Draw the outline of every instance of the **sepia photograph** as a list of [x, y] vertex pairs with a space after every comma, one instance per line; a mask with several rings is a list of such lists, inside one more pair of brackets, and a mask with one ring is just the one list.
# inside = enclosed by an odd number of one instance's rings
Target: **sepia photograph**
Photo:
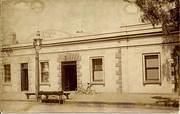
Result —
[[153, 113], [179, 114], [180, 83], [180, 17], [180, 0], [0, 0], [0, 113], [7, 113], [89, 113]]

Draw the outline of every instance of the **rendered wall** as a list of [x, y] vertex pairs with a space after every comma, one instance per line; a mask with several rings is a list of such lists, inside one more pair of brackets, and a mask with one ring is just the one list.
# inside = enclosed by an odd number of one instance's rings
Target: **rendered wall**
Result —
[[[97, 91], [103, 92], [107, 92], [111, 91], [116, 92], [117, 87], [116, 83], [115, 83], [118, 77], [116, 74], [115, 69], [116, 71], [115, 62], [116, 64], [115, 53], [118, 51], [115, 49], [104, 49], [100, 50], [82, 51], [77, 52], [81, 57], [80, 66], [81, 66], [80, 70], [82, 77], [81, 75], [81, 80], [83, 84], [87, 84], [90, 80], [91, 74], [90, 57], [98, 57], [100, 56], [104, 58], [104, 64], [103, 62], [104, 67], [105, 85], [94, 85]], [[7, 84], [3, 83], [2, 85], [3, 89], [3, 92], [15, 92], [24, 93], [22, 92], [21, 91], [21, 72], [20, 67], [21, 63], [28, 63], [28, 65], [29, 91], [34, 91], [35, 89], [35, 81], [34, 83], [35, 77], [35, 60], [34, 55], [28, 55], [30, 56], [23, 55], [25, 56], [19, 56], [7, 57], [5, 62], [3, 63], [10, 63], [11, 65], [11, 83]], [[58, 67], [60, 63], [57, 60], [58, 56], [63, 53], [57, 53], [53, 54], [41, 54], [40, 57], [40, 61], [48, 61], [49, 63], [49, 81], [51, 81], [47, 84], [40, 84], [40, 89], [43, 90], [58, 90], [61, 86], [59, 82], [60, 78], [61, 75], [58, 75], [60, 69]], [[75, 52], [71, 52], [69, 53], [73, 53]]]
[[[65, 55], [69, 53], [72, 54], [78, 54], [80, 60], [78, 64], [79, 72], [78, 70], [79, 79], [83, 82], [81, 83], [86, 83], [90, 82], [91, 72], [90, 62], [90, 58], [100, 56], [104, 58], [104, 64], [105, 85], [95, 85], [97, 91], [104, 92], [109, 92], [146, 93], [172, 93], [173, 86], [172, 82], [168, 73], [168, 67], [167, 62], [170, 58], [171, 50], [165, 50], [164, 46], [169, 49], [173, 44], [166, 45], [162, 44], [163, 40], [161, 36], [150, 36], [148, 37], [144, 37], [128, 39], [115, 40], [99, 42], [84, 43], [80, 44], [53, 46], [47, 47], [43, 47], [40, 52], [40, 61], [49, 61], [50, 75], [50, 83], [45, 85], [41, 85], [41, 90], [55, 90], [59, 89], [60, 85], [61, 72], [59, 72], [60, 67], [60, 63], [59, 59], [63, 62], [63, 58], [58, 58], [62, 55]], [[29, 49], [24, 49], [14, 50], [13, 54], [9, 57], [7, 57], [5, 63], [11, 63], [12, 71], [12, 84], [10, 85], [3, 84], [3, 91], [17, 92], [21, 93], [20, 86], [20, 63], [27, 62], [29, 63], [29, 71], [30, 91], [34, 91], [35, 66], [34, 49], [33, 48]], [[161, 56], [161, 75], [162, 85], [143, 85], [143, 79], [142, 81], [143, 76], [142, 69], [143, 71], [142, 62], [142, 53], [152, 53], [154, 52], [160, 52]]]
[[[129, 46], [130, 47], [126, 47], [122, 48], [122, 78], [123, 92], [132, 93], [173, 93], [173, 89], [174, 85], [172, 82], [172, 76], [170, 76], [171, 71], [170, 70], [170, 66], [169, 62], [171, 59], [171, 53], [172, 53], [170, 48], [174, 47], [173, 46], [173, 44], [157, 44], [160, 43], [163, 41], [161, 36], [153, 36], [155, 37], [151, 37], [144, 39], [137, 39], [131, 40], [127, 42]], [[161, 85], [157, 84], [149, 84], [143, 85], [143, 54], [146, 53], [156, 53], [156, 52], [160, 53], [160, 58], [161, 66], [160, 64], [161, 78]], [[138, 42], [139, 46], [135, 46]], [[140, 47], [141, 42], [145, 42], [143, 43]], [[166, 50], [164, 50], [164, 47], [166, 47]], [[155, 42], [152, 44], [150, 43]]]

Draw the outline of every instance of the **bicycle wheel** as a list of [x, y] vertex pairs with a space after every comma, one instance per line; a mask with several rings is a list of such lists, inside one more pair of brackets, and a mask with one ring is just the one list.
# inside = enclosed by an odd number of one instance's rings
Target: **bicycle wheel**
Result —
[[85, 94], [85, 90], [83, 86], [84, 85], [80, 85], [76, 90], [76, 94]]
[[92, 86], [90, 86], [87, 90], [87, 94], [90, 95], [96, 94], [95, 88]]

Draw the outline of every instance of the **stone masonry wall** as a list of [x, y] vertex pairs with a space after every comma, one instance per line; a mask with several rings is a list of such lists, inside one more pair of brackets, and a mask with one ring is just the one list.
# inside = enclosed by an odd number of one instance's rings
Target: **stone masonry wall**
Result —
[[81, 58], [79, 54], [77, 53], [62, 53], [61, 55], [60, 53], [57, 60], [59, 64], [57, 68], [58, 72], [59, 82], [58, 80], [59, 89], [62, 90], [62, 82], [61, 78], [62, 80], [61, 75], [62, 75], [61, 70], [61, 62], [68, 61], [76, 61], [77, 75], [77, 87], [82, 83], [81, 80], [82, 75], [80, 70], [81, 68], [80, 62]]
[[121, 63], [122, 65], [121, 60], [121, 48], [119, 48], [117, 52], [115, 58], [116, 56], [116, 74], [118, 77], [117, 81], [116, 82], [117, 86], [118, 84], [117, 92], [121, 92], [122, 94], [122, 72], [121, 67], [122, 67]]

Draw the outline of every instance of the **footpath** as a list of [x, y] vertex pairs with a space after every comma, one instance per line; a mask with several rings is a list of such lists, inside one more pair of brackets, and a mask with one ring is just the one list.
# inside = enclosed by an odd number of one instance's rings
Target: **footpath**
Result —
[[[167, 98], [173, 100], [179, 101], [179, 98], [177, 94], [148, 94], [136, 93], [138, 94], [132, 93], [99, 93], [91, 95], [70, 93], [69, 98], [68, 100], [64, 95], [63, 98], [65, 99], [65, 103], [82, 104], [100, 104], [117, 105], [133, 105], [150, 106], [156, 106], [169, 107], [173, 107], [178, 108], [177, 104], [175, 105], [177, 106], [173, 106], [173, 102], [168, 102], [167, 106], [166, 104], [165, 106], [165, 102], [156, 102], [159, 101], [167, 101]], [[16, 95], [18, 94], [14, 94], [8, 95], [10, 94], [6, 94], [2, 95], [0, 100], [9, 101], [23, 101], [32, 102], [36, 102], [35, 98], [27, 99], [25, 95], [26, 94]], [[178, 103], [179, 104], [180, 102], [175, 102]], [[161, 99], [158, 98], [163, 98]]]
[[[81, 103], [90, 104], [104, 104], [127, 105], [135, 105], [152, 106], [166, 106], [164, 102], [157, 102], [160, 101], [167, 100], [166, 98], [173, 100], [179, 101], [179, 99], [178, 95], [174, 94], [138, 94], [132, 93], [128, 94], [124, 93], [125, 94], [119, 93], [96, 93], [98, 94], [88, 95], [82, 94], [78, 95], [76, 94], [71, 94], [69, 99], [66, 99], [66, 103], [76, 103], [83, 104]], [[166, 105], [173, 107], [172, 104], [173, 106], [172, 102], [170, 102]], [[176, 106], [177, 108], [177, 105]]]

